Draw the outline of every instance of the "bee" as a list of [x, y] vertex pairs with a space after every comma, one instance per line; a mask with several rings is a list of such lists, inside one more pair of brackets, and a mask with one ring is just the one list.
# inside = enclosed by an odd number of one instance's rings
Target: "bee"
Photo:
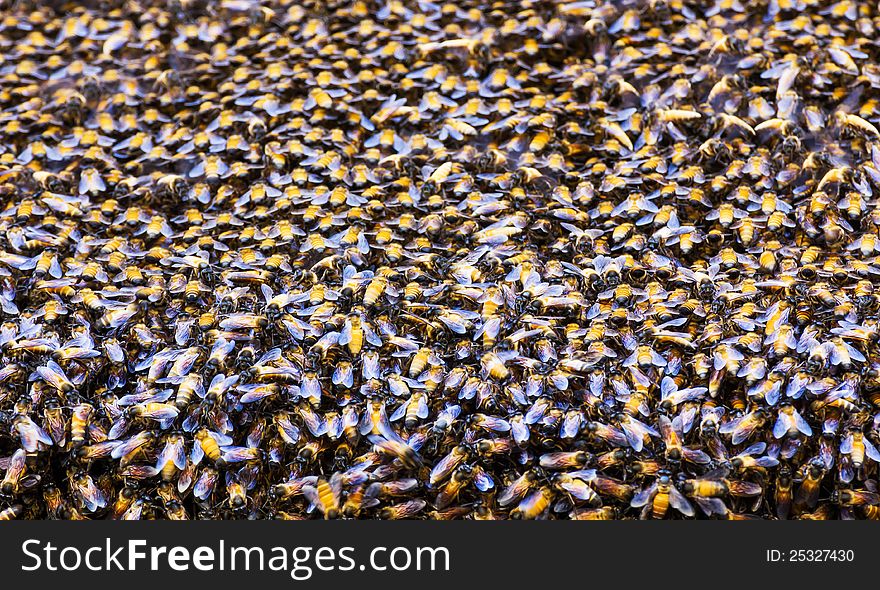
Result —
[[246, 487], [241, 478], [236, 474], [232, 472], [227, 472], [225, 479], [226, 495], [227, 495], [226, 502], [233, 510], [238, 511], [242, 510], [246, 507], [248, 499]]
[[875, 506], [880, 504], [880, 493], [864, 490], [842, 489], [839, 488], [832, 493], [831, 501], [842, 506]]
[[9, 459], [5, 474], [0, 485], [0, 492], [6, 496], [12, 496], [16, 495], [20, 487], [21, 479], [27, 469], [26, 460], [27, 462], [27, 452], [23, 449], [17, 449]]
[[378, 451], [394, 457], [400, 461], [403, 466], [409, 469], [414, 469], [423, 465], [423, 461], [417, 450], [409, 444], [398, 437], [388, 438], [377, 435], [370, 435], [368, 438]]
[[10, 434], [18, 437], [21, 447], [26, 451], [30, 453], [36, 452], [42, 447], [51, 447], [54, 443], [53, 439], [39, 426], [28, 416], [23, 414], [16, 414], [11, 421]]
[[542, 487], [527, 494], [517, 506], [510, 513], [510, 518], [514, 519], [533, 520], [542, 517], [547, 511], [555, 495], [551, 489], [547, 487]]
[[560, 470], [571, 468], [581, 468], [588, 464], [591, 458], [588, 454], [582, 451], [569, 451], [565, 452], [548, 453], [541, 456], [539, 462], [540, 466], [547, 469]]
[[814, 458], [802, 467], [801, 474], [802, 481], [796, 492], [794, 502], [795, 506], [805, 507], [809, 509], [815, 508], [818, 502], [821, 482], [824, 478], [826, 471], [823, 464]]
[[618, 512], [612, 507], [606, 506], [599, 508], [576, 508], [570, 512], [570, 517], [574, 520], [615, 520], [618, 516]]
[[160, 475], [163, 481], [167, 482], [172, 481], [178, 472], [186, 469], [186, 457], [184, 436], [180, 433], [171, 433], [165, 437], [165, 444], [159, 455], [155, 468]]
[[[858, 471], [863, 467], [866, 458], [870, 459], [876, 462], [880, 462], [880, 453], [871, 441], [860, 431], [852, 429], [843, 437], [840, 446], [840, 453], [849, 457], [852, 467]], [[851, 480], [851, 476], [844, 476], [844, 481]]]
[[419, 499], [415, 499], [382, 508], [379, 513], [379, 517], [386, 520], [397, 519], [406, 519], [416, 517], [427, 505], [426, 501]]
[[666, 517], [670, 507], [685, 516], [693, 517], [695, 513], [694, 508], [687, 499], [677, 488], [673, 482], [671, 474], [667, 471], [661, 469], [654, 483], [634, 496], [630, 504], [634, 508], [642, 508], [641, 518], [645, 519], [649, 516], [654, 519], [662, 519]]
[[194, 456], [200, 460], [193, 459], [195, 463], [199, 463], [202, 455], [219, 468], [225, 467], [226, 461], [222, 453], [221, 444], [228, 445], [232, 443], [231, 439], [225, 435], [210, 431], [206, 428], [202, 428], [195, 433], [194, 438], [198, 445], [193, 449], [199, 448], [199, 453]]
[[94, 407], [85, 403], [80, 403], [72, 409], [70, 424], [70, 445], [75, 448], [83, 445], [86, 441], [86, 436], [91, 416], [94, 411]]
[[510, 375], [510, 371], [505, 362], [516, 357], [516, 353], [512, 351], [500, 351], [496, 352], [488, 352], [480, 359], [484, 376], [500, 381], [507, 379]]
[[319, 477], [314, 486], [306, 484], [302, 489], [303, 494], [307, 497], [314, 507], [318, 508], [323, 515], [325, 519], [336, 519], [341, 515], [340, 508], [342, 492], [342, 476], [337, 472], [332, 475], [329, 481]]
[[69, 474], [69, 480], [75, 494], [79, 500], [83, 509], [89, 512], [95, 512], [107, 506], [107, 500], [103, 492], [95, 483], [92, 477], [87, 473], [81, 470], [73, 471]]
[[397, 421], [403, 418], [405, 427], [410, 430], [414, 429], [420, 421], [427, 419], [429, 415], [429, 409], [427, 401], [427, 397], [422, 391], [415, 391], [413, 395], [398, 408], [390, 417], [391, 422]]
[[734, 420], [724, 423], [719, 429], [719, 434], [730, 434], [732, 444], [737, 445], [751, 438], [770, 418], [769, 413], [761, 407], [756, 409]]
[[793, 479], [790, 467], [786, 465], [782, 465], [778, 472], [775, 483], [775, 491], [776, 517], [782, 520], [787, 520], [790, 514], [792, 502], [792, 493]]
[[770, 467], [774, 467], [780, 463], [776, 458], [769, 456], [756, 457], [756, 455], [765, 451], [768, 445], [762, 442], [758, 442], [751, 445], [734, 457], [731, 458], [729, 462], [735, 469], [742, 470], [747, 470], [751, 469], [758, 470]]
[[389, 282], [387, 278], [388, 277], [378, 276], [370, 280], [364, 293], [363, 300], [363, 305], [369, 308], [375, 306], [380, 298], [389, 288]]

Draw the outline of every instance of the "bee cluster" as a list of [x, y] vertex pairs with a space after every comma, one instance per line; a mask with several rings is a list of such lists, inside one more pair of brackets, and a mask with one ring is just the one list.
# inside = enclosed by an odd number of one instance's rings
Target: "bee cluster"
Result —
[[385, 518], [879, 518], [880, 366], [877, 293], [880, 213], [872, 191], [880, 187], [880, 17], [874, 4], [809, 0], [477, 1], [128, 0], [62, 4], [6, 1], [0, 26], [0, 354], [0, 519]]

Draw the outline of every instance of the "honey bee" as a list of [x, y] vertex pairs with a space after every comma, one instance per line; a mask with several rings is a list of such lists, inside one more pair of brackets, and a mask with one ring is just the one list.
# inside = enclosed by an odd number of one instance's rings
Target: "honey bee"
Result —
[[0, 490], [6, 497], [14, 496], [20, 487], [21, 479], [27, 468], [26, 462], [27, 458], [27, 452], [23, 449], [18, 449], [10, 458], [6, 468], [6, 472], [0, 485]]
[[412, 469], [420, 467], [423, 463], [422, 459], [415, 448], [398, 437], [387, 438], [377, 435], [369, 435], [369, 439], [379, 451], [387, 454], [396, 458], [406, 467]]
[[807, 508], [812, 509], [816, 507], [820, 490], [820, 484], [825, 475], [825, 469], [821, 462], [814, 459], [802, 467], [802, 481], [796, 492], [794, 502], [796, 506], [803, 506]]
[[314, 486], [310, 485], [303, 486], [302, 491], [305, 496], [312, 502], [313, 506], [319, 509], [326, 519], [337, 519], [340, 515], [340, 508], [342, 489], [342, 479], [340, 473], [334, 473], [331, 477], [329, 481], [319, 477]]
[[685, 516], [693, 517], [695, 513], [694, 508], [673, 483], [671, 474], [667, 471], [661, 471], [654, 483], [634, 496], [630, 505], [635, 508], [642, 508], [641, 518], [645, 519], [649, 516], [654, 519], [662, 519], [666, 517], [670, 507]]
[[530, 492], [510, 513], [510, 518], [514, 519], [533, 520], [542, 517], [549, 507], [554, 497], [553, 491], [547, 487], [543, 487]]

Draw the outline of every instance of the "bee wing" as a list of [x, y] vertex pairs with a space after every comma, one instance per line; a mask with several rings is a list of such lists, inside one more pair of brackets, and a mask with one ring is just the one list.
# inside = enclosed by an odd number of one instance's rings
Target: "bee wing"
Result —
[[354, 374], [351, 364], [339, 364], [333, 374], [332, 381], [335, 384], [342, 384], [349, 388], [353, 386]]
[[230, 353], [233, 349], [235, 345], [235, 341], [228, 341], [221, 336], [214, 344], [213, 348], [212, 346], [211, 356], [218, 354], [224, 356]]
[[289, 416], [286, 415], [283, 417], [276, 419], [276, 424], [278, 427], [279, 433], [284, 440], [289, 444], [296, 444], [301, 435], [299, 428], [291, 421]]
[[493, 339], [497, 338], [501, 328], [501, 318], [497, 316], [493, 316], [486, 321], [477, 331], [474, 336], [475, 341], [480, 339], [485, 334]]
[[81, 497], [86, 510], [90, 512], [94, 512], [97, 510], [106, 506], [106, 499], [103, 493], [94, 483], [89, 477], [87, 483], [83, 484], [77, 484], [77, 489]]
[[594, 490], [584, 481], [580, 479], [573, 479], [560, 484], [560, 487], [576, 499], [586, 501], [592, 499], [596, 494]]
[[474, 486], [480, 491], [485, 493], [495, 488], [495, 483], [493, 478], [485, 471], [481, 468], [477, 468], [474, 474]]
[[794, 399], [799, 399], [806, 390], [809, 383], [806, 378], [803, 377], [799, 374], [795, 374], [790, 380], [786, 388], [786, 397]]
[[767, 448], [767, 444], [763, 442], [758, 442], [751, 445], [739, 454], [744, 455], [756, 455], [764, 452]]
[[356, 411], [353, 408], [349, 410], [350, 406], [346, 406], [347, 411], [343, 411], [343, 420], [342, 420], [344, 428], [354, 427], [358, 426], [359, 418]]
[[212, 494], [217, 481], [217, 476], [216, 472], [206, 470], [201, 472], [193, 488], [193, 495], [197, 498], [203, 501], [207, 499]]
[[669, 498], [671, 506], [686, 516], [694, 516], [695, 514], [693, 506], [690, 503], [673, 485], [670, 489]]
[[796, 428], [803, 434], [806, 436], [812, 436], [812, 429], [803, 417], [797, 410], [793, 410], [793, 416], [795, 423]]
[[504, 489], [502, 490], [497, 499], [499, 506], [505, 507], [520, 499], [527, 489], [528, 483], [523, 478], [519, 478]]
[[761, 495], [762, 491], [761, 485], [753, 482], [739, 481], [728, 481], [728, 487], [731, 494], [740, 497], [756, 497]]
[[18, 430], [22, 445], [26, 451], [31, 452], [37, 451], [41, 442], [49, 446], [53, 445], [55, 441], [28, 417], [19, 424]]
[[301, 387], [301, 394], [305, 397], [320, 401], [322, 393], [321, 383], [317, 377], [308, 377], [310, 378], [303, 379]]
[[741, 418], [735, 424], [734, 428], [731, 430], [732, 434], [731, 440], [732, 444], [737, 445], [743, 442], [749, 438], [755, 430], [756, 424], [754, 421], [750, 422]]
[[206, 395], [206, 391], [202, 377], [198, 374], [197, 377], [194, 381], [193, 389], [196, 394], [199, 398], [204, 399]]
[[429, 476], [429, 481], [431, 485], [435, 485], [446, 478], [460, 461], [461, 457], [457, 453], [450, 452], [439, 461], [432, 469]]
[[46, 367], [38, 367], [37, 370], [38, 374], [47, 382], [55, 386], [70, 383], [63, 369], [53, 360], [48, 360]]
[[107, 436], [111, 439], [116, 439], [123, 435], [127, 431], [129, 424], [128, 420], [122, 415], [112, 424]]
[[690, 407], [682, 411], [680, 415], [676, 417], [680, 421], [682, 433], [686, 434], [690, 432], [694, 424], [696, 416], [697, 410], [695, 407]]
[[704, 387], [692, 387], [677, 391], [679, 392], [676, 398], [679, 404], [688, 401], [693, 401], [701, 398], [708, 392], [708, 388]]
[[714, 514], [721, 516], [725, 516], [728, 512], [727, 506], [718, 498], [707, 498], [696, 496], [694, 500], [704, 513], [710, 516]]
[[304, 485], [302, 488], [302, 492], [304, 496], [308, 499], [311, 504], [309, 510], [310, 512], [314, 510], [314, 508], [320, 505], [320, 497], [318, 493], [317, 488], [311, 485]]
[[489, 429], [496, 432], [506, 432], [510, 431], [511, 427], [509, 422], [503, 419], [496, 417], [487, 417], [487, 419], [484, 423], [485, 427]]
[[583, 420], [582, 416], [578, 411], [573, 413], [568, 415], [567, 414], [564, 420], [559, 434], [564, 438], [574, 438], [580, 430]]
[[225, 382], [226, 376], [221, 373], [214, 376], [211, 381], [209, 385], [208, 390], [212, 390], [221, 386]]
[[335, 415], [333, 417], [327, 420], [327, 430], [326, 434], [332, 438], [335, 439], [341, 436], [344, 430], [344, 426], [342, 417]]
[[768, 405], [773, 406], [779, 401], [782, 384], [781, 380], [774, 381], [769, 390], [765, 393], [764, 398]]
[[621, 422], [621, 426], [626, 437], [626, 439], [629, 444], [636, 452], [640, 452], [643, 448], [644, 444], [643, 432], [634, 424], [631, 423], [631, 419]]
[[352, 328], [353, 330], [351, 319], [347, 318], [338, 339], [338, 344], [343, 345], [347, 345], [352, 339]]
[[652, 364], [658, 367], [666, 367], [667, 363], [666, 359], [661, 355], [655, 351], [651, 350], [651, 354]]
[[111, 457], [114, 459], [119, 459], [129, 454], [133, 450], [144, 444], [144, 438], [138, 435], [136, 435], [126, 440], [119, 443], [111, 452]]
[[646, 506], [653, 498], [657, 492], [657, 484], [656, 482], [649, 487], [639, 491], [633, 498], [630, 503], [631, 507], [636, 508]]
[[200, 444], [196, 443], [193, 446], [192, 450], [190, 454], [190, 459], [194, 465], [199, 465], [201, 461], [204, 457], [204, 452]]
[[51, 259], [50, 265], [49, 274], [56, 279], [60, 279], [64, 273], [59, 263], [57, 256], [56, 256]]
[[328, 482], [335, 498], [338, 504], [342, 494], [343, 482], [343, 478], [341, 472], [335, 472], [330, 478]]
[[140, 415], [147, 416], [161, 422], [172, 420], [177, 417], [180, 411], [178, 408], [170, 404], [155, 402], [151, 402], [150, 410]]
[[208, 431], [209, 435], [214, 439], [218, 446], [231, 446], [233, 443], [233, 439], [229, 436], [216, 431]]
[[366, 341], [370, 344], [377, 347], [381, 347], [383, 343], [381, 336], [377, 333], [369, 323], [365, 321], [362, 321], [362, 328]]
[[841, 344], [849, 354], [852, 360], [860, 362], [866, 362], [866, 357], [857, 349], [846, 342], [842, 342]]
[[516, 443], [521, 445], [527, 442], [530, 436], [530, 431], [527, 425], [522, 420], [510, 421], [511, 429], [511, 433]]
[[271, 362], [279, 361], [282, 357], [282, 348], [274, 348], [269, 350], [262, 355], [255, 364], [255, 366], [261, 366]]
[[773, 434], [775, 438], [779, 439], [785, 436], [789, 429], [790, 423], [789, 416], [785, 413], [780, 411], [778, 415], [777, 419], [773, 427]]
[[182, 441], [174, 443], [170, 441], [166, 443], [157, 460], [156, 467], [157, 472], [162, 470], [168, 462], [172, 462], [178, 469], [183, 470], [186, 466], [186, 457], [185, 448]]
[[390, 418], [392, 422], [396, 421], [404, 417], [406, 413], [407, 408], [410, 402], [411, 401], [404, 401], [392, 414]]
[[880, 463], [880, 453], [874, 445], [870, 441], [865, 438], [863, 441], [865, 448], [865, 452], [867, 456], [876, 462]]
[[429, 407], [427, 403], [426, 395], [421, 395], [418, 400], [418, 405], [416, 414], [419, 418], [423, 419], [427, 419], [429, 415]]
[[549, 408], [546, 398], [538, 398], [535, 402], [529, 409], [524, 418], [524, 422], [529, 425], [537, 423], [546, 413]]
[[250, 384], [237, 387], [236, 390], [245, 393], [239, 399], [240, 403], [245, 404], [257, 402], [272, 396], [277, 393], [277, 389], [263, 384]]
[[831, 403], [840, 399], [852, 397], [855, 392], [852, 385], [845, 381], [830, 391], [826, 393], [826, 396], [824, 400], [827, 403]]
[[698, 465], [709, 465], [712, 461], [711, 457], [702, 450], [688, 447], [682, 447], [682, 454], [687, 461]]
[[226, 447], [222, 447], [222, 458], [228, 463], [236, 463], [251, 460], [253, 459], [253, 451], [248, 447], [228, 446]]
[[373, 427], [371, 413], [368, 409], [361, 417], [358, 428], [360, 435], [365, 436], [371, 432]]
[[311, 410], [306, 411], [301, 411], [300, 415], [304, 423], [311, 434], [316, 437], [322, 436], [326, 431], [327, 425], [325, 419], [317, 413]]
[[270, 303], [274, 296], [272, 288], [265, 284], [261, 284], [260, 288], [266, 304]]
[[671, 395], [677, 391], [678, 387], [673, 379], [669, 376], [665, 376], [662, 380], [660, 385], [661, 395], [661, 400], [666, 400]]

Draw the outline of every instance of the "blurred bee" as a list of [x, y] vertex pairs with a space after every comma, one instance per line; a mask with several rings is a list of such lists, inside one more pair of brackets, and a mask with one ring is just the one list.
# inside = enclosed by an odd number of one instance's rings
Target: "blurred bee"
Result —
[[331, 477], [329, 481], [322, 478], [318, 478], [316, 485], [305, 485], [302, 489], [303, 494], [308, 498], [314, 508], [316, 508], [323, 514], [325, 519], [337, 519], [340, 515], [340, 508], [342, 489], [342, 479], [340, 473], [334, 473]]
[[552, 490], [546, 487], [542, 487], [527, 494], [517, 506], [510, 513], [510, 518], [515, 519], [532, 520], [540, 518], [547, 512], [554, 497]]

